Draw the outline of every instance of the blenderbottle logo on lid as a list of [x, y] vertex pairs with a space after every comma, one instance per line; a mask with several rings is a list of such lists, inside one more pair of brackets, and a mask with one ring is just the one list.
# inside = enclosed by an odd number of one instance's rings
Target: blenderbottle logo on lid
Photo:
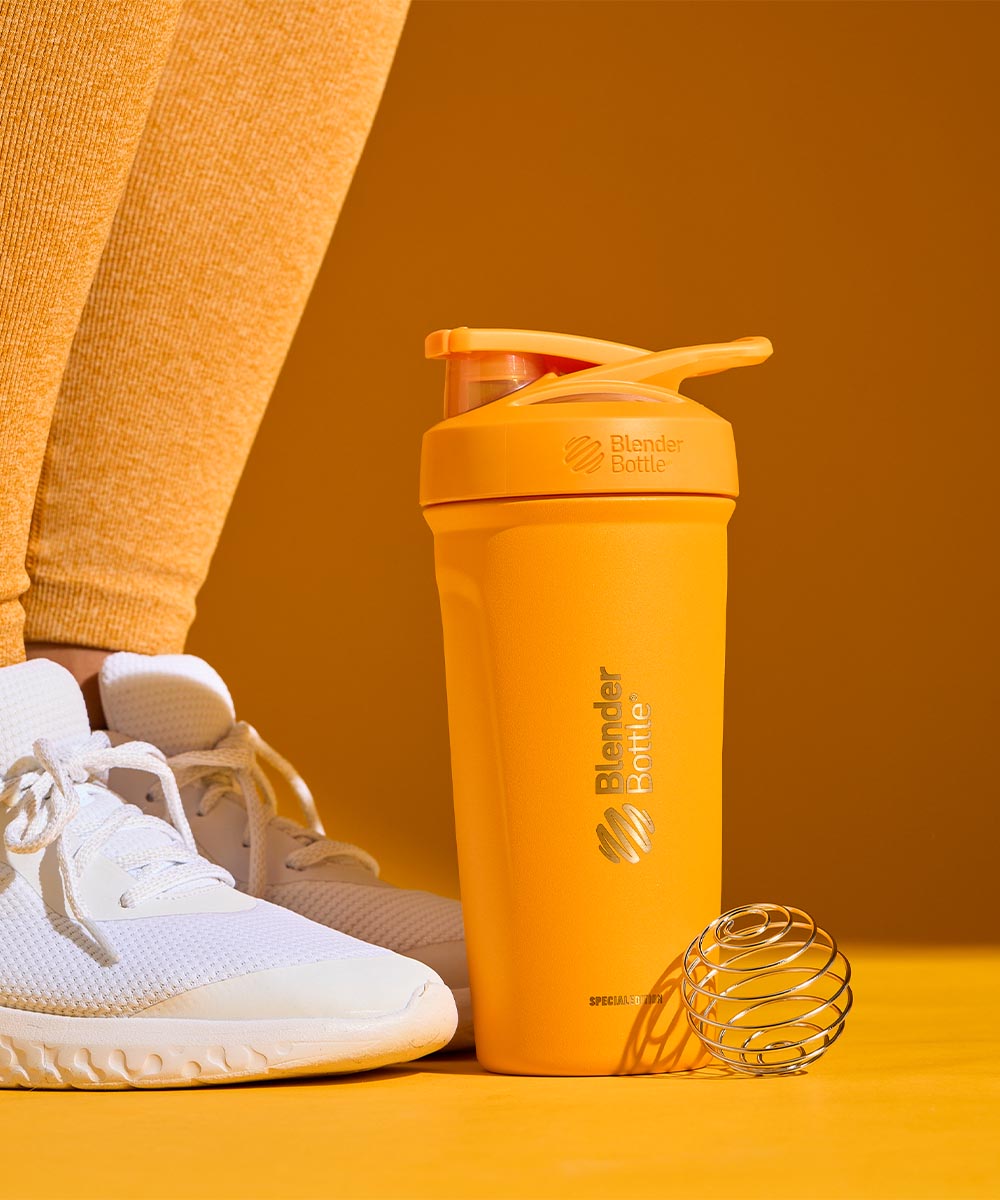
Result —
[[601, 441], [585, 435], [579, 435], [568, 440], [564, 448], [564, 462], [574, 471], [591, 474], [600, 468], [605, 458]]

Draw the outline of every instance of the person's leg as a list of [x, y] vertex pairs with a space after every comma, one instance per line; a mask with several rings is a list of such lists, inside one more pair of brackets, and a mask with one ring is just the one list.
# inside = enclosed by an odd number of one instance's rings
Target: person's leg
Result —
[[[434, 970], [238, 893], [228, 872], [200, 856], [171, 770], [152, 748], [93, 734], [73, 675], [43, 657], [23, 662], [20, 604], [31, 506], [59, 375], [140, 134], [175, 13], [164, 0], [70, 0], [6, 5], [0, 0], [0, 469], [2, 655], [0, 659], [0, 931], [0, 1088], [176, 1087], [361, 1070], [406, 1061], [444, 1046], [456, 1029], [456, 1003]], [[106, 434], [133, 423], [140, 436], [123, 438], [114, 452], [142, 458], [123, 465], [133, 492], [117, 496], [149, 520], [136, 477], [157, 479], [156, 438], [144, 446], [141, 429], [159, 424], [137, 400], [149, 377], [139, 370], [119, 397], [98, 370], [91, 395], [84, 368], [76, 366], [72, 431], [48, 460], [60, 487], [70, 469], [69, 496], [54, 490], [60, 542], [81, 574], [83, 595], [93, 581], [65, 522], [88, 519], [86, 506], [73, 513], [74, 488], [100, 487], [109, 462], [97, 440], [78, 435], [85, 409], [115, 393], [114, 417]], [[164, 306], [141, 311], [155, 324], [141, 330], [130, 308], [142, 309], [142, 288], [159, 286], [145, 268], [170, 264], [154, 250], [184, 223], [182, 212], [160, 207], [153, 187], [145, 244], [117, 244], [101, 278], [121, 271], [120, 309], [92, 302], [80, 345], [100, 363], [130, 356], [143, 335], [169, 365], [172, 304], [197, 315], [206, 289], [165, 289]], [[110, 772], [158, 784], [169, 823], [152, 820], [145, 795], [129, 807], [103, 786]], [[250, 241], [259, 215], [245, 198], [271, 186], [222, 174], [218, 204], [230, 195]], [[282, 260], [305, 294], [310, 265], [293, 245]], [[44, 472], [39, 489], [43, 560], [49, 486]], [[241, 263], [219, 251], [212, 269], [238, 277]], [[198, 177], [210, 178], [219, 167], [209, 152], [195, 161]], [[282, 40], [279, 19], [257, 29], [258, 41]], [[174, 240], [173, 253], [210, 253], [211, 237], [186, 247]], [[193, 46], [193, 68], [226, 73], [223, 63], [202, 63]], [[273, 365], [267, 355], [256, 358], [250, 384]], [[271, 0], [269, 14], [291, 16], [293, 5]], [[106, 569], [110, 604], [121, 563]], [[291, 221], [289, 235], [309, 237], [308, 223]], [[149, 558], [138, 558], [137, 572], [157, 578]], [[289, 151], [309, 154], [312, 147], [290, 138]], [[208, 334], [192, 353], [215, 353]], [[248, 320], [246, 297], [230, 315]], [[254, 69], [270, 69], [262, 52]], [[95, 346], [95, 326], [108, 336]], [[264, 279], [278, 288], [278, 271]]]
[[32, 587], [26, 599], [28, 651], [62, 659], [82, 680], [99, 666], [101, 653], [80, 654], [73, 646], [159, 653], [182, 649], [205, 575], [245, 460], [332, 232], [378, 104], [405, 18], [407, 0], [190, 0], [183, 11], [139, 151], [83, 316], [59, 396], [35, 507], [29, 559]]
[[[203, 579], [245, 458], [335, 222], [386, 78], [405, 14], [405, 0], [357, 0], [349, 4], [194, 0], [185, 11], [66, 373], [36, 506], [27, 610], [28, 653], [62, 660], [83, 681], [100, 667], [101, 720], [119, 737], [153, 743], [168, 757], [201, 851], [217, 863], [230, 864], [241, 888], [330, 927], [425, 963], [452, 989], [460, 1019], [454, 1046], [471, 1045], [471, 1003], [459, 902], [386, 884], [367, 852], [325, 836], [305, 782], [236, 715], [225, 683], [207, 663], [180, 654]], [[112, 773], [111, 786], [149, 815], [168, 815], [164, 794], [139, 772]], [[267, 770], [283, 774], [301, 806], [305, 824], [281, 816]]]
[[95, 0], [76, 0], [71, 4], [19, 0], [0, 4], [0, 668], [23, 660], [21, 598], [29, 584], [25, 561], [32, 512], [54, 404], [73, 337], [139, 141], [180, 8], [180, 0], [110, 4]]

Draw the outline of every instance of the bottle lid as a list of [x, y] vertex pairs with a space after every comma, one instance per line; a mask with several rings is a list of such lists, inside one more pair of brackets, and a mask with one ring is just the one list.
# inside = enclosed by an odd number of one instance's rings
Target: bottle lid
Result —
[[772, 353], [769, 341], [761, 337], [653, 352], [622, 344], [542, 331], [464, 328], [437, 330], [426, 338], [425, 357], [446, 361], [445, 419], [424, 434], [420, 496], [422, 506], [489, 498], [630, 493], [697, 493], [735, 497], [738, 492], [735, 452], [730, 423], [677, 391], [684, 379], [762, 362]]

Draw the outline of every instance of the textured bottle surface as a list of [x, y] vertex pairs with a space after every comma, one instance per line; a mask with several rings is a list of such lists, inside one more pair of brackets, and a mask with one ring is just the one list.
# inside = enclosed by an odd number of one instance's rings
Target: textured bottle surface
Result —
[[705, 1061], [687, 1026], [679, 999], [679, 959], [689, 940], [720, 911], [721, 763], [726, 585], [726, 526], [735, 505], [728, 497], [630, 494], [443, 504], [424, 510], [435, 535], [436, 570], [442, 608], [457, 832], [479, 1058], [489, 1069], [517, 1073], [592, 1074], [685, 1070]]

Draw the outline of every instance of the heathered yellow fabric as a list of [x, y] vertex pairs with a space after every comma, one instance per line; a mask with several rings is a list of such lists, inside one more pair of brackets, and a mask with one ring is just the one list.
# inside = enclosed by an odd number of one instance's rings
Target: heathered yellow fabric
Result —
[[[3, 598], [12, 609], [24, 586], [24, 555], [32, 586], [24, 597], [26, 639], [158, 653], [182, 649], [195, 603], [252, 441], [336, 222], [384, 87], [406, 13], [407, 0], [186, 0], [151, 103], [118, 85], [103, 107], [127, 109], [139, 127], [149, 115], [126, 182], [99, 264], [94, 249], [77, 273], [96, 272], [67, 360], [36, 315], [26, 322], [26, 342], [51, 360], [51, 387], [66, 363], [37, 488], [38, 466], [4, 478], [3, 490], [19, 492], [9, 503], [24, 519], [0, 523], [5, 565]], [[24, 379], [20, 420], [40, 442], [49, 419], [36, 381]], [[58, 255], [82, 256], [80, 239], [72, 235], [28, 265], [32, 276], [44, 275]], [[124, 4], [130, 21], [117, 54], [127, 61], [136, 40], [148, 57], [150, 34], [130, 32], [141, 6]], [[16, 430], [3, 430], [3, 461], [28, 460]], [[61, 171], [62, 158], [47, 154], [32, 194]], [[11, 617], [2, 662], [19, 659], [18, 622]], [[61, 77], [76, 70], [52, 53], [45, 69]], [[71, 131], [95, 119], [85, 110], [61, 118]], [[39, 307], [66, 295], [61, 285], [49, 289]], [[34, 511], [27, 549], [24, 536], [32, 498]], [[48, 14], [49, 4], [27, 5], [25, 12]], [[99, 175], [113, 157], [90, 167]], [[94, 75], [113, 74], [106, 62]], [[163, 25], [167, 6], [155, 5]]]
[[160, 1], [113, 4], [90, 0], [51, 4], [28, 1], [0, 4], [0, 665], [23, 659], [21, 596], [28, 584], [24, 561], [32, 509], [59, 383], [91, 282], [110, 229], [169, 47], [181, 4]]

